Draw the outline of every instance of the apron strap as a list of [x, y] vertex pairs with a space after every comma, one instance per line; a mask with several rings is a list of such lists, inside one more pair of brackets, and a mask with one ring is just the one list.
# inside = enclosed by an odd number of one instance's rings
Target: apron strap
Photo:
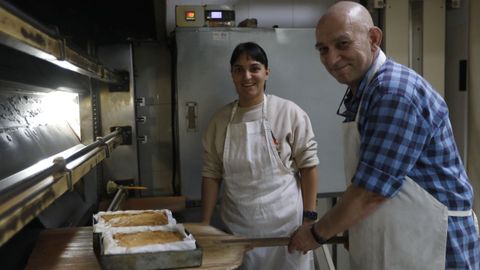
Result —
[[448, 210], [448, 216], [461, 217], [467, 217], [472, 216], [473, 212], [471, 208], [470, 210], [460, 211], [458, 211]]
[[477, 234], [479, 237], [480, 239], [480, 230], [477, 217], [475, 213], [476, 212], [473, 212], [474, 222], [477, 233]]
[[475, 228], [477, 232], [477, 234], [480, 238], [480, 231], [477, 217], [475, 213], [471, 208], [470, 210], [460, 211], [454, 211], [448, 210], [448, 216], [461, 217], [466, 217], [473, 216]]

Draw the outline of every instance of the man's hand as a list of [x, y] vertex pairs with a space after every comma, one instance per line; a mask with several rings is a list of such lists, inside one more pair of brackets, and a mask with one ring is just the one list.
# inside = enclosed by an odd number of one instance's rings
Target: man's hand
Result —
[[289, 253], [292, 253], [297, 250], [298, 251], [303, 252], [304, 254], [308, 251], [319, 247], [320, 246], [314, 239], [311, 233], [310, 228], [311, 224], [305, 224], [305, 223], [297, 229], [292, 235], [289, 243], [288, 248]]

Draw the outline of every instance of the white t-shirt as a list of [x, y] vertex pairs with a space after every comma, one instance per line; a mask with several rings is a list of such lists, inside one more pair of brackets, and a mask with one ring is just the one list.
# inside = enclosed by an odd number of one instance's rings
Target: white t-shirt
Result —
[[[273, 134], [279, 144], [279, 149], [280, 157], [284, 165], [288, 168], [292, 168], [296, 171], [301, 168], [311, 167], [318, 165], [317, 146], [309, 117], [300, 107], [291, 101], [272, 95], [267, 95], [267, 111], [266, 116], [271, 126]], [[223, 155], [226, 130], [234, 104], [232, 101], [216, 112], [210, 121], [202, 141], [204, 150], [203, 157], [202, 177], [221, 179], [223, 175]], [[238, 107], [237, 111], [232, 122], [236, 123], [253, 121], [261, 119], [262, 115], [262, 103], [246, 108]]]

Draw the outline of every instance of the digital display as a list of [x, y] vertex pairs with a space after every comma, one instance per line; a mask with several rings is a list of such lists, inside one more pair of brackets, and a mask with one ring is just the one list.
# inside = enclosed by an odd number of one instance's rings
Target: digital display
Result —
[[185, 20], [188, 21], [195, 21], [196, 17], [195, 19], [195, 11], [186, 11], [185, 14]]
[[211, 14], [211, 18], [214, 19], [222, 19], [222, 12], [220, 11], [212, 11]]

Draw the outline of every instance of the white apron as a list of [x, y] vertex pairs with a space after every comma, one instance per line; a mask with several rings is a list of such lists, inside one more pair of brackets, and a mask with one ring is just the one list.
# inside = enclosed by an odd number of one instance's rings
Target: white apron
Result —
[[[262, 110], [262, 120], [235, 124], [231, 123], [238, 107], [238, 102], [234, 106], [227, 129], [224, 148], [224, 195], [221, 210], [221, 216], [228, 229], [234, 234], [249, 237], [261, 237], [290, 236], [297, 227], [301, 225], [303, 206], [300, 188], [293, 171], [285, 167], [280, 158], [273, 143], [271, 128], [265, 116], [266, 112], [267, 100], [265, 95]], [[246, 253], [241, 269], [273, 269], [313, 269], [313, 257], [311, 252], [305, 256], [299, 253], [289, 254], [286, 247], [270, 247], [266, 248], [256, 248]]]
[[[349, 245], [351, 269], [362, 270], [403, 270], [407, 269], [411, 270], [418, 269], [430, 270], [435, 269], [445, 269], [445, 262], [448, 222], [448, 216], [471, 216], [473, 211], [449, 211], [448, 208], [431, 195], [410, 178], [407, 176], [398, 194], [384, 203], [370, 215], [349, 230]], [[359, 161], [360, 137], [358, 126], [358, 111], [354, 122], [344, 122], [345, 171], [348, 186], [355, 172]], [[374, 70], [368, 80], [366, 86], [385, 59], [384, 53], [380, 52], [379, 58], [375, 63]]]

